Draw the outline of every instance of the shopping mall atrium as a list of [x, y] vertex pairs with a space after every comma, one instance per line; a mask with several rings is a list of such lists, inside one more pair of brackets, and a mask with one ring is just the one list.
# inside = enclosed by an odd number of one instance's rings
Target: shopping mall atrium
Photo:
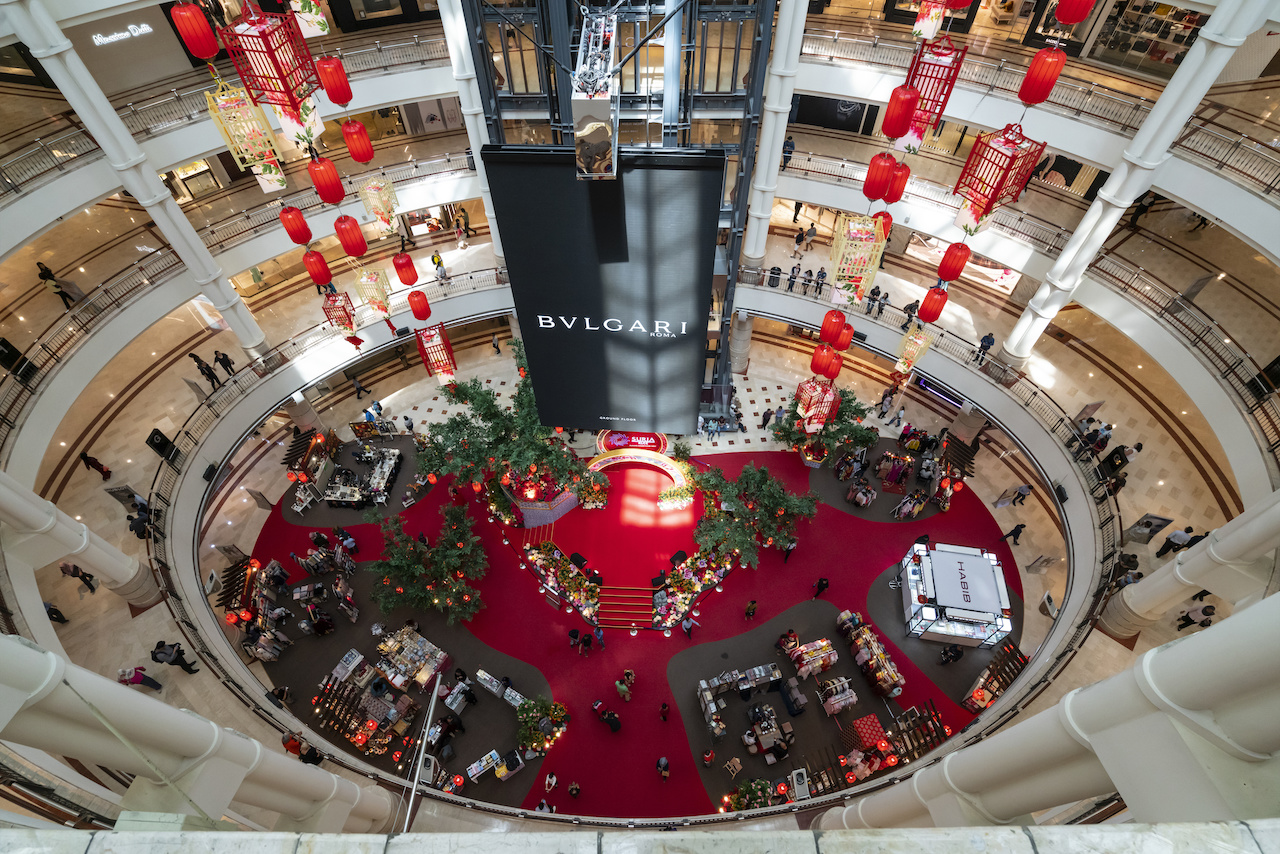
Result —
[[1280, 851], [1280, 503], [1280, 123], [1280, 0], [1159, 3], [1140, 0], [693, 0], [589, 6], [533, 0], [207, 0], [174, 3], [0, 0], [0, 807], [0, 846], [8, 850], [463, 850], [510, 830], [535, 852], [635, 849], [1038, 851], [1099, 850]]

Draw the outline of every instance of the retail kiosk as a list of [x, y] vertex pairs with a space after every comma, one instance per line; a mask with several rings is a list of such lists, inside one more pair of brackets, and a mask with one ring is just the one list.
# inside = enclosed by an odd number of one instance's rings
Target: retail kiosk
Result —
[[1011, 607], [1002, 567], [995, 555], [982, 549], [956, 545], [936, 544], [930, 547], [915, 543], [900, 563], [900, 579], [908, 635], [922, 639], [971, 647], [990, 648], [1000, 643], [1012, 630]]

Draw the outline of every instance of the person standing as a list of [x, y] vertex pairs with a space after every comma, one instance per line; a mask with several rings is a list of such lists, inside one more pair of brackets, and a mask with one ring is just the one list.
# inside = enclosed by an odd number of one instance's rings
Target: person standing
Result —
[[353, 389], [356, 393], [356, 399], [360, 400], [363, 394], [370, 393], [368, 389], [362, 385], [357, 377], [352, 377], [352, 385]]
[[162, 690], [162, 684], [144, 673], [146, 668], [139, 666], [125, 669], [119, 669], [117, 681], [121, 684], [128, 685], [142, 684], [158, 692]]
[[501, 354], [501, 349], [497, 333], [494, 333], [491, 339], [491, 345], [495, 351], [496, 354], [500, 356]]
[[1017, 488], [1016, 493], [1011, 502], [1011, 506], [1021, 505], [1025, 503], [1026, 498], [1032, 493], [1032, 487], [1028, 484], [1022, 484]]
[[464, 230], [464, 233], [466, 237], [474, 236], [477, 232], [471, 227], [469, 213], [464, 206], [459, 205], [458, 208]]
[[46, 289], [60, 298], [64, 305], [64, 312], [67, 311], [74, 305], [75, 301], [70, 294], [65, 291], [58, 282], [52, 279], [46, 279], [45, 282]]
[[788, 136], [784, 142], [782, 148], [782, 155], [781, 170], [785, 171], [788, 167], [792, 159], [796, 146], [793, 136]]
[[817, 296], [822, 296], [823, 289], [828, 275], [824, 267], [820, 267], [815, 277], [816, 293]]
[[899, 426], [903, 423], [903, 419], [905, 415], [905, 408], [900, 406], [897, 412], [887, 423], [887, 426]]
[[772, 418], [774, 413], [772, 409], [765, 409], [760, 427], [763, 430], [767, 428], [769, 422]]
[[889, 303], [889, 295], [886, 288], [881, 295], [877, 303], [877, 308], [876, 319], [879, 319], [883, 314], [886, 307]]
[[665, 702], [660, 704], [659, 715], [662, 721], [665, 722], [668, 720], [669, 712], [669, 704]]
[[664, 781], [666, 781], [669, 777], [669, 762], [666, 756], [661, 756], [656, 764], [656, 768], [661, 774]]
[[753, 599], [748, 602], [746, 606], [744, 620], [753, 620], [756, 614], [757, 608], [757, 601]]
[[688, 638], [691, 639], [692, 635], [692, 630], [694, 626], [701, 626], [691, 615], [687, 615], [681, 623], [681, 627]]
[[1176, 627], [1179, 632], [1194, 625], [1198, 625], [1204, 628], [1210, 627], [1212, 621], [1211, 617], [1217, 612], [1214, 605], [1202, 605], [1180, 613], [1179, 621]]
[[596, 642], [601, 650], [605, 649], [604, 635], [604, 631], [601, 626], [597, 625], [593, 632]]
[[549, 793], [558, 787], [558, 776], [553, 772], [549, 772], [545, 775], [544, 782], [544, 792]]
[[383, 407], [379, 400], [374, 399], [371, 403], [371, 408], [379, 419], [383, 416]]
[[865, 314], [870, 315], [872, 311], [877, 305], [881, 292], [881, 288], [877, 285], [866, 295], [865, 302]]
[[793, 292], [795, 283], [801, 272], [801, 266], [798, 262], [792, 269], [788, 278], [787, 292]]
[[93, 584], [95, 577], [91, 574], [82, 570], [77, 565], [67, 562], [62, 562], [59, 566], [60, 571], [64, 576], [79, 579], [84, 586], [92, 593], [96, 593], [96, 589]]
[[589, 657], [592, 648], [593, 636], [589, 633], [583, 635], [579, 647], [580, 654]]
[[828, 579], [824, 577], [820, 577], [813, 586], [815, 592], [811, 598], [814, 599], [819, 598], [828, 589], [829, 585]]
[[228, 376], [234, 375], [234, 364], [229, 355], [221, 351], [215, 350], [213, 358], [214, 362], [223, 368], [226, 372]]
[[1012, 529], [1003, 535], [1002, 540], [1007, 540], [1012, 539], [1013, 545], [1018, 545], [1020, 536], [1026, 525], [1021, 522]]
[[575, 781], [570, 784], [567, 790], [568, 793], [571, 798], [577, 799], [581, 791], [580, 785]]
[[802, 211], [803, 207], [803, 201], [796, 201], [794, 205], [793, 224], [798, 223], [799, 216]]
[[784, 548], [784, 565], [788, 562], [792, 552], [795, 550], [798, 544], [796, 540], [792, 538]]
[[575, 628], [569, 630], [568, 635], [570, 648], [573, 649], [579, 646], [581, 641], [581, 632]]
[[785, 414], [785, 410], [783, 406], [779, 405], [776, 409], [774, 413], [774, 417], [775, 423], [780, 422], [783, 418]]
[[905, 321], [900, 328], [902, 331], [906, 331], [912, 323], [919, 308], [920, 304], [917, 299], [903, 308], [906, 315]]
[[1178, 551], [1185, 548], [1195, 530], [1191, 525], [1180, 531], [1175, 531], [1169, 535], [1155, 555], [1157, 558], [1162, 557], [1170, 551]]
[[1149, 191], [1139, 199], [1129, 220], [1128, 227], [1131, 230], [1137, 230], [1139, 220], [1142, 216], [1146, 215], [1156, 202], [1158, 197], [1154, 192]]
[[43, 604], [46, 611], [47, 615], [51, 621], [63, 624], [70, 622], [56, 606], [46, 600]]
[[995, 338], [992, 332], [988, 332], [980, 341], [979, 346], [975, 355], [975, 359], [978, 365], [983, 365], [990, 349], [995, 343]]
[[957, 644], [953, 643], [943, 648], [941, 654], [940, 665], [946, 665], [959, 660], [963, 657], [964, 653], [963, 649]]
[[631, 699], [631, 691], [629, 686], [624, 679], [615, 681], [615, 688], [620, 696], [628, 703]]
[[812, 250], [814, 241], [816, 237], [816, 224], [812, 222], [805, 233], [805, 250], [808, 251]]
[[80, 461], [85, 465], [86, 469], [97, 471], [102, 477], [105, 482], [112, 477], [110, 469], [95, 458], [82, 451], [79, 455]]
[[163, 641], [158, 641], [151, 654], [152, 660], [158, 662], [180, 667], [186, 672], [192, 674], [200, 672], [199, 668], [195, 668], [192, 664], [185, 659], [184, 652], [179, 644], [167, 644]]
[[414, 423], [408, 415], [402, 416], [405, 426], [406, 430], [409, 434], [414, 432]]

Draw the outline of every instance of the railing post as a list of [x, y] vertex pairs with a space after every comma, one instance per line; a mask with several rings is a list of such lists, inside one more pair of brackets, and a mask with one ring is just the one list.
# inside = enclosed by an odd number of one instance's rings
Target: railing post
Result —
[[65, 171], [65, 168], [58, 157], [52, 154], [52, 153], [41, 138], [36, 138], [35, 141], [44, 154], [53, 160], [55, 167], [58, 171]]
[[1096, 83], [1091, 83], [1080, 105], [1075, 111], [1075, 115], [1080, 115], [1091, 101], [1095, 91]]
[[1247, 139], [1247, 135], [1241, 134], [1223, 156], [1219, 159], [1217, 164], [1219, 168], [1222, 168], [1231, 155], [1235, 153], [1241, 146], [1245, 139]]

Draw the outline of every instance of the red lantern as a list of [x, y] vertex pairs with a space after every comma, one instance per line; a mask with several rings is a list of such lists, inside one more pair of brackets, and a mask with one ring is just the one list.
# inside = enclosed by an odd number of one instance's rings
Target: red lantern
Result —
[[834, 380], [839, 376], [843, 366], [843, 358], [840, 354], [833, 351], [831, 360], [823, 374], [827, 379]]
[[407, 253], [401, 252], [393, 256], [392, 261], [398, 277], [402, 284], [409, 286], [415, 284], [418, 279], [418, 274], [411, 258]]
[[347, 74], [340, 58], [336, 57], [326, 56], [316, 60], [315, 64], [319, 82], [329, 100], [336, 105], [345, 106], [352, 100], [352, 92]]
[[835, 355], [835, 351], [828, 345], [822, 344], [815, 349], [811, 359], [811, 371], [817, 375], [825, 375], [826, 371]]
[[348, 119], [341, 125], [344, 141], [352, 158], [359, 163], [367, 163], [371, 161], [374, 155], [373, 148], [365, 126], [359, 121], [352, 119]]
[[472, 482], [471, 487], [475, 493], [479, 493], [482, 489], [482, 484], [479, 482]]
[[1065, 64], [1066, 54], [1055, 47], [1049, 47], [1040, 50], [1035, 54], [1019, 89], [1018, 96], [1021, 101], [1028, 106], [1042, 103], [1049, 97]]
[[244, 609], [239, 612], [239, 616], [242, 621], [248, 622], [252, 620], [254, 616], [252, 611], [248, 609]]
[[903, 85], [894, 89], [887, 104], [884, 118], [882, 124], [882, 132], [889, 138], [896, 139], [906, 135], [910, 128], [911, 122], [920, 99], [920, 92], [911, 86]]
[[298, 208], [290, 206], [282, 208], [279, 214], [279, 218], [291, 240], [300, 245], [306, 245], [312, 241], [312, 233], [302, 213]]
[[359, 223], [355, 218], [348, 215], [342, 215], [335, 220], [335, 232], [345, 252], [352, 257], [361, 257], [367, 252], [368, 246]]
[[335, 166], [328, 158], [318, 157], [313, 159], [308, 166], [308, 172], [321, 200], [328, 204], [336, 205], [342, 202], [346, 194]]
[[286, 471], [286, 478], [291, 482], [295, 482], [298, 480], [298, 476], [297, 472], [293, 470]]
[[850, 345], [854, 336], [854, 328], [846, 322], [833, 343], [833, 347], [838, 351], [845, 351]]
[[1094, 5], [1094, 0], [1061, 0], [1053, 10], [1053, 15], [1062, 25], [1073, 25], [1084, 21]]
[[173, 6], [170, 13], [172, 21], [188, 52], [197, 57], [207, 61], [213, 59], [220, 49], [217, 39], [203, 11], [196, 4], [182, 2]]
[[820, 340], [826, 343], [830, 343], [834, 342], [846, 320], [844, 313], [836, 309], [831, 309], [825, 315], [819, 334]]
[[863, 188], [863, 193], [868, 199], [873, 201], [882, 199], [891, 181], [893, 168], [897, 163], [896, 159], [890, 154], [883, 152], [876, 155], [870, 160]]
[[239, 618], [235, 612], [228, 611], [225, 615], [225, 622], [230, 625], [234, 625], [238, 622]]
[[945, 282], [955, 281], [962, 273], [972, 254], [971, 250], [965, 243], [955, 243], [948, 247], [938, 268], [938, 276]]
[[884, 233], [887, 237], [893, 226], [893, 217], [886, 211], [881, 211], [872, 215], [872, 218], [880, 220], [882, 224]]
[[424, 321], [430, 318], [431, 314], [431, 309], [426, 295], [420, 291], [411, 291], [408, 296], [408, 302], [414, 317], [420, 321]]
[[564, 428], [561, 426], [556, 426], [554, 431], [558, 434], [562, 434], [564, 432]]
[[311, 250], [304, 254], [303, 258], [304, 264], [314, 284], [319, 285], [328, 285], [332, 280], [332, 274], [323, 255], [317, 251]]
[[893, 204], [901, 200], [911, 174], [910, 167], [905, 163], [897, 163], [893, 169], [889, 185], [883, 197], [883, 201], [887, 204]]
[[972, 5], [973, 0], [944, 0], [945, 7], [949, 10], [957, 11], [966, 9]]
[[510, 473], [504, 473], [501, 478], [500, 481], [503, 486], [509, 486], [511, 482]]
[[438, 480], [438, 476], [434, 473], [428, 473], [427, 478], [428, 483], [432, 485], [436, 484]]
[[926, 323], [933, 323], [938, 320], [947, 301], [948, 295], [946, 288], [936, 286], [929, 289], [917, 312], [917, 316], [920, 321]]
[[227, 26], [219, 28], [218, 34], [244, 85], [254, 103], [276, 105], [297, 114], [302, 105], [319, 86], [316, 69], [309, 49], [293, 14], [264, 13], [250, 1], [244, 7], [242, 14]]

